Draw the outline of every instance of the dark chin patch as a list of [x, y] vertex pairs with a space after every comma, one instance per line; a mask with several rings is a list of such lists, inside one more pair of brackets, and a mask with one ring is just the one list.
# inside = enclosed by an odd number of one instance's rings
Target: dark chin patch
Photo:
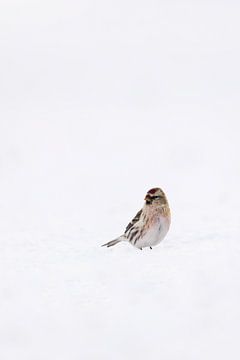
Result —
[[146, 200], [146, 204], [149, 205], [153, 202], [150, 200]]

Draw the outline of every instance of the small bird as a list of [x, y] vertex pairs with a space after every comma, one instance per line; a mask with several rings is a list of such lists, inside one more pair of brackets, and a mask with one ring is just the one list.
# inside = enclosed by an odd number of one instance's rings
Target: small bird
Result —
[[141, 250], [145, 247], [150, 247], [150, 249], [160, 243], [166, 235], [169, 229], [171, 221], [171, 217], [170, 210], [166, 196], [164, 192], [159, 188], [151, 188], [147, 193], [145, 197], [145, 203], [142, 209], [141, 209], [127, 226], [123, 235], [101, 246], [105, 246], [110, 247], [118, 243], [123, 241], [127, 241], [137, 248]]

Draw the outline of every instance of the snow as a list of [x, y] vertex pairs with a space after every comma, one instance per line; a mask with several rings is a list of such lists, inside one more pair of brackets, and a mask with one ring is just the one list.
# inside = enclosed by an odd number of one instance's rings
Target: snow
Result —
[[[118, 3], [107, 1], [20, 1], [2, 1], [0, 17], [1, 33], [0, 181], [0, 359], [5, 360], [37, 360], [162, 359], [166, 360], [239, 359], [240, 304], [240, 208], [239, 79], [239, 4], [235, 1], [122, 1]], [[155, 186], [161, 186], [168, 196], [172, 214], [172, 224], [166, 239], [157, 248], [139, 251], [126, 242], [107, 249], [99, 246], [117, 237], [141, 207], [146, 191]]]

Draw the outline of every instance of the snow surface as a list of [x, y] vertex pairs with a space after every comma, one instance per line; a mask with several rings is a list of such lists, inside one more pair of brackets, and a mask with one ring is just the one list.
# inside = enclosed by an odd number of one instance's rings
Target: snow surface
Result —
[[[240, 85], [239, 1], [137, 0], [107, 1], [2, 0], [0, 16], [1, 65], [0, 149], [0, 360], [161, 359], [166, 360], [239, 359], [240, 307], [240, 185], [239, 103]], [[121, 234], [128, 222], [142, 206], [146, 190], [156, 186], [162, 187], [168, 196], [172, 212], [172, 226], [166, 238], [156, 249], [139, 251], [124, 242], [108, 250], [99, 246]]]

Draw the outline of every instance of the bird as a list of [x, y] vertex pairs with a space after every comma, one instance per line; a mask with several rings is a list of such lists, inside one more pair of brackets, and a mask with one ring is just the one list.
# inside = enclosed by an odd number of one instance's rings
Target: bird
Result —
[[104, 244], [101, 246], [111, 247], [123, 241], [127, 241], [135, 247], [141, 250], [146, 247], [152, 248], [160, 243], [166, 235], [169, 229], [171, 221], [171, 215], [169, 206], [167, 198], [165, 194], [161, 188], [156, 187], [149, 190], [144, 198], [145, 202], [142, 209], [138, 211], [136, 215], [130, 222], [127, 226], [125, 230], [124, 234], [115, 239]]

